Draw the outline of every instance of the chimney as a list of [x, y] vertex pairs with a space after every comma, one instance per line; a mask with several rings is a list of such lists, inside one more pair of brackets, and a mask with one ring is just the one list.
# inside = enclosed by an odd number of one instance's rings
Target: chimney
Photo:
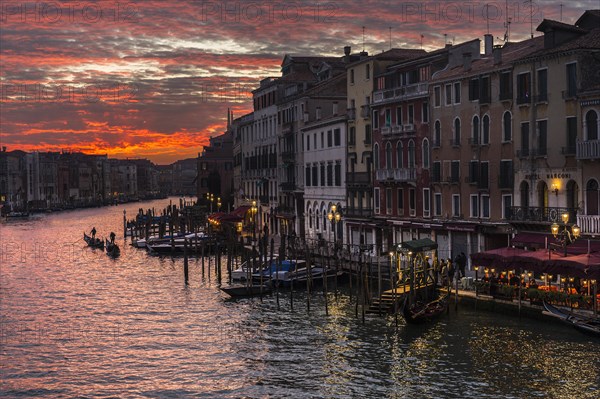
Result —
[[484, 47], [485, 55], [488, 56], [492, 55], [493, 41], [493, 35], [489, 34], [485, 34], [484, 37]]
[[349, 56], [351, 53], [351, 46], [345, 46], [344, 48], [344, 52], [345, 56]]
[[6, 146], [2, 146], [2, 152], [6, 152], [7, 148]]
[[469, 71], [471, 68], [471, 58], [472, 54], [470, 52], [466, 52], [464, 53], [463, 54], [463, 66], [465, 71]]
[[496, 45], [493, 49], [493, 55], [494, 65], [497, 65], [502, 63], [502, 48], [500, 45]]

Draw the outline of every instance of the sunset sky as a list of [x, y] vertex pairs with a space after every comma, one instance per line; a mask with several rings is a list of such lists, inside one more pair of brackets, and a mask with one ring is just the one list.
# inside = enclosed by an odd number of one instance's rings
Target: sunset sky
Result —
[[9, 1], [0, 2], [0, 78], [1, 88], [0, 141], [9, 150], [66, 150], [109, 155], [118, 158], [148, 158], [159, 164], [196, 156], [211, 136], [219, 135], [224, 131], [228, 106], [236, 117], [251, 111], [251, 92], [261, 78], [280, 75], [279, 67], [284, 55], [343, 55], [343, 47], [349, 44], [356, 53], [363, 48], [362, 26], [366, 28], [364, 49], [371, 54], [389, 49], [391, 43], [393, 47], [421, 48], [432, 50], [443, 46], [445, 41], [457, 43], [482, 36], [489, 30], [496, 38], [495, 44], [503, 43], [506, 7], [511, 18], [510, 39], [516, 41], [529, 37], [533, 18], [533, 30], [543, 18], [560, 20], [562, 3], [562, 21], [572, 23], [587, 9], [598, 8], [598, 0], [576, 1], [554, 0], [530, 1], [417, 1], [375, 0], [318, 2], [312, 1], [178, 1]]

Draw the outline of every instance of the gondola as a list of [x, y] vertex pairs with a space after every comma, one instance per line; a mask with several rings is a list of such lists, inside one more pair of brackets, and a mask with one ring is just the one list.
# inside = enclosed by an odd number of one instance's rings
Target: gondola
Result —
[[267, 285], [263, 285], [255, 284], [251, 285], [239, 284], [220, 287], [221, 291], [225, 292], [230, 296], [234, 298], [248, 297], [264, 295], [271, 293], [271, 287]]
[[555, 317], [564, 322], [571, 325], [576, 329], [582, 332], [600, 337], [600, 317], [588, 316], [580, 314], [576, 314], [559, 308], [545, 302], [543, 304], [546, 310], [544, 314]]
[[114, 243], [111, 243], [107, 238], [106, 240], [106, 251], [108, 255], [114, 258], [114, 257], [118, 257], [120, 254], [120, 249], [118, 245]]
[[440, 296], [435, 300], [428, 302], [417, 302], [411, 305], [406, 301], [403, 307], [403, 313], [405, 320], [409, 323], [416, 324], [429, 321], [441, 315], [447, 309], [449, 294], [447, 293], [440, 293]]
[[88, 236], [84, 231], [83, 236], [84, 234], [84, 240], [87, 244], [89, 246], [93, 248], [104, 249], [104, 241], [98, 238], [93, 238], [90, 236]]

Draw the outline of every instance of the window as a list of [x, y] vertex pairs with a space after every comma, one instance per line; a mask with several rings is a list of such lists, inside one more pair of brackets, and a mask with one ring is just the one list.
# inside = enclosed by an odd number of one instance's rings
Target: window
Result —
[[489, 195], [482, 195], [481, 198], [481, 217], [484, 218], [490, 218], [490, 199]]
[[478, 188], [481, 189], [489, 189], [489, 161], [482, 161], [480, 164], [480, 171], [479, 175]]
[[434, 196], [434, 216], [441, 216], [442, 214], [442, 194], [440, 193], [435, 193]]
[[414, 168], [415, 166], [415, 145], [413, 140], [411, 139], [408, 144], [408, 168]]
[[510, 112], [509, 111], [505, 111], [503, 115], [503, 142], [511, 142], [512, 140], [512, 116]]
[[397, 214], [399, 215], [403, 215], [404, 211], [404, 202], [403, 189], [399, 188], [398, 190], [397, 188]]
[[441, 90], [440, 86], [435, 86], [434, 89], [434, 107], [440, 107], [441, 103]]
[[310, 135], [307, 135], [307, 145], [306, 143], [307, 149], [306, 147], [307, 151], [310, 151]]
[[365, 66], [366, 68], [366, 72], [365, 70], [366, 74], [365, 75], [367, 80], [371, 79], [370, 78], [370, 64], [366, 64]]
[[471, 194], [470, 197], [470, 217], [474, 218], [478, 218], [479, 216], [479, 198], [477, 194]]
[[306, 185], [307, 187], [311, 186], [311, 168], [308, 164], [305, 168], [306, 178], [305, 176]]
[[379, 127], [379, 114], [378, 110], [373, 110], [373, 119], [372, 124], [373, 122], [373, 127], [374, 129], [378, 129]]
[[434, 161], [433, 163], [432, 178], [432, 182], [440, 182], [441, 180], [441, 162], [439, 161]]
[[328, 148], [333, 146], [333, 137], [332, 132], [333, 131], [329, 130], [327, 132], [327, 144]]
[[334, 145], [336, 146], [340, 146], [341, 144], [341, 129], [337, 128], [335, 129], [334, 130]]
[[397, 126], [401, 126], [403, 124], [402, 111], [402, 107], [398, 106], [396, 109], [396, 124]]
[[502, 72], [499, 77], [499, 100], [512, 100], [512, 91], [511, 72]]
[[513, 160], [500, 160], [500, 165], [499, 188], [504, 189], [513, 189]]
[[380, 190], [377, 186], [375, 189], [374, 187], [374, 213], [376, 214], [380, 214]]
[[461, 213], [460, 212], [460, 194], [453, 194], [452, 197], [452, 216], [455, 217], [460, 217]]
[[508, 219], [511, 214], [510, 210], [512, 206], [512, 195], [510, 194], [505, 194], [507, 195], [502, 195], [502, 218], [504, 219]]
[[529, 122], [522, 122], [521, 125], [521, 147], [520, 154], [523, 158], [529, 156]]
[[414, 104], [413, 106], [412, 104], [408, 106], [408, 122], [409, 124], [413, 124], [414, 122]]
[[472, 183], [477, 183], [479, 180], [479, 161], [475, 160], [471, 160], [469, 163], [469, 182]]
[[391, 126], [391, 109], [385, 109], [385, 126], [387, 127]]
[[460, 82], [456, 82], [453, 84], [454, 90], [454, 104], [460, 104], [461, 100], [461, 84]]
[[326, 176], [325, 172], [326, 172], [324, 163], [321, 163], [320, 166], [320, 173], [321, 177], [320, 181], [321, 183], [321, 187], [325, 187], [326, 185]]
[[461, 136], [461, 122], [459, 118], [454, 119], [454, 135], [452, 145], [456, 146], [460, 146]]
[[325, 148], [324, 133], [325, 132], [321, 132], [321, 149]]
[[490, 103], [491, 99], [491, 89], [490, 80], [489, 76], [485, 76], [480, 78], [480, 91], [479, 102], [483, 104], [487, 104]]
[[371, 144], [372, 142], [372, 132], [371, 125], [367, 124], [366, 126], [365, 124], [365, 138], [364, 143], [367, 144]]
[[[598, 115], [595, 110], [590, 110], [586, 113], [585, 120], [585, 138], [589, 141], [594, 140], [598, 140], [599, 136], [598, 129]], [[576, 136], [576, 124], [575, 126], [575, 138]]]
[[403, 156], [403, 145], [401, 141], [399, 141], [396, 146], [396, 162], [397, 168], [402, 168], [404, 167]]
[[447, 106], [452, 104], [452, 85], [450, 84], [446, 84], [445, 87], [445, 105]]
[[429, 141], [425, 138], [424, 140], [423, 138], [422, 149], [422, 158], [423, 168], [428, 169], [430, 166], [429, 145]]
[[318, 166], [317, 164], [313, 164], [312, 167], [312, 185], [315, 186], [319, 186], [318, 175]]
[[317, 148], [317, 133], [314, 133], [313, 138], [313, 146], [316, 151]]
[[482, 135], [482, 137], [481, 144], [485, 145], [489, 144], [490, 138], [490, 119], [489, 115], [485, 114], [483, 118]]
[[379, 156], [379, 145], [377, 144], [375, 144], [373, 148], [373, 156], [374, 166], [375, 170], [376, 170], [380, 169]]
[[547, 69], [541, 69], [537, 71], [537, 83], [538, 89], [536, 102], [545, 102], [548, 100], [547, 95], [547, 79], [548, 73]]
[[479, 118], [476, 114], [472, 120], [472, 127], [471, 140], [471, 144], [478, 144], [479, 142], [479, 128], [480, 124], [479, 122]]
[[423, 191], [423, 217], [427, 217], [426, 218], [430, 217], [430, 189], [428, 188], [424, 188]]
[[458, 160], [455, 160], [451, 161], [451, 182], [456, 183], [458, 183], [460, 178], [460, 161]]
[[469, 100], [472, 101], [479, 100], [480, 89], [479, 86], [479, 80], [480, 79], [476, 78], [475, 79], [471, 79], [469, 82]]
[[428, 123], [429, 121], [428, 104], [427, 102], [423, 102], [422, 105], [422, 122], [424, 123]]
[[434, 125], [434, 131], [433, 146], [436, 147], [440, 147], [441, 145], [441, 124], [439, 120], [436, 120], [436, 121]]
[[414, 188], [410, 188], [409, 191], [409, 208], [410, 216], [415, 216], [416, 214], [416, 191]]
[[355, 145], [356, 141], [356, 130], [355, 126], [353, 126], [349, 128], [348, 145], [353, 146]]
[[522, 73], [517, 76], [517, 104], [531, 103], [530, 95], [531, 91], [531, 80], [530, 73]]
[[327, 167], [327, 186], [333, 186], [333, 164], [330, 162], [328, 162]]
[[392, 196], [392, 189], [390, 188], [386, 188], [386, 214], [390, 215], [393, 213], [392, 210], [392, 205], [393, 201]]
[[341, 163], [340, 161], [336, 161], [335, 166], [335, 186], [340, 187], [341, 185]]
[[353, 84], [354, 84], [354, 69], [351, 69], [350, 72], [350, 83]]
[[547, 156], [547, 120], [541, 120], [537, 122], [538, 126], [538, 138], [537, 142], [538, 146], [537, 153], [538, 156]]
[[392, 161], [392, 146], [390, 142], [387, 142], [386, 144], [385, 151], [385, 155], [386, 169], [388, 169], [388, 170], [393, 168]]
[[568, 97], [572, 97], [576, 95], [577, 93], [577, 80], [576, 63], [566, 64], [567, 82], [567, 93], [566, 93]]

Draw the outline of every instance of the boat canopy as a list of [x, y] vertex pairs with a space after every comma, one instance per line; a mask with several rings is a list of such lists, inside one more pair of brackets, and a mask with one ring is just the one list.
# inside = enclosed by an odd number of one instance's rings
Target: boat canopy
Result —
[[408, 252], [410, 251], [414, 253], [427, 251], [434, 250], [438, 248], [438, 246], [436, 242], [428, 238], [424, 238], [422, 239], [409, 241], [400, 243], [396, 245], [396, 250], [399, 252]]

